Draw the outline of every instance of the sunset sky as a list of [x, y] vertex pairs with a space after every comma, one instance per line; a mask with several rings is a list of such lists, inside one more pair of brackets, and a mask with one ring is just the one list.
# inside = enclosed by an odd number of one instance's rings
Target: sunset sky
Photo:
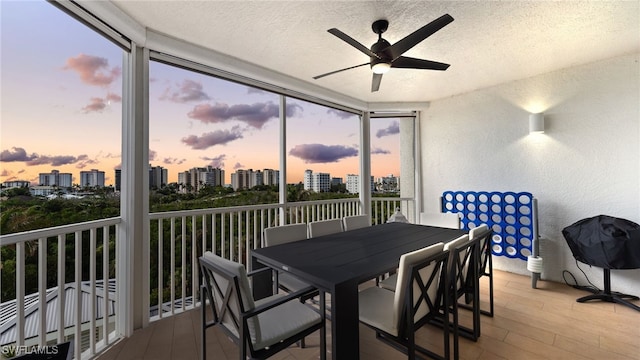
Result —
[[[53, 169], [73, 174], [73, 183], [79, 183], [79, 171], [95, 169], [104, 171], [107, 185], [114, 184], [114, 170], [121, 164], [121, 140], [122, 50], [106, 39], [44, 1], [2, 1], [1, 6], [0, 181], [26, 180], [37, 186], [39, 173], [48, 173]], [[150, 165], [168, 168], [169, 182], [177, 182], [177, 174], [193, 167], [216, 166], [225, 170], [227, 183], [235, 169], [279, 169], [279, 95], [156, 62], [150, 64], [150, 136]], [[287, 99], [287, 183], [302, 181], [305, 169], [329, 173], [336, 178], [359, 173], [359, 120], [357, 116], [294, 99]], [[376, 177], [391, 174], [399, 177], [399, 148], [398, 119], [371, 119], [372, 174]]]

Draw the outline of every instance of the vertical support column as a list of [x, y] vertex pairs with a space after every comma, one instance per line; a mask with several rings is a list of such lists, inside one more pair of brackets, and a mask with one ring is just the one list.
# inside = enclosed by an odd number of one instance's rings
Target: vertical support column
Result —
[[362, 213], [371, 216], [371, 162], [370, 151], [371, 147], [370, 136], [371, 131], [370, 128], [370, 113], [367, 111], [362, 114], [360, 124], [360, 172], [359, 197], [362, 208]]
[[117, 309], [116, 325], [118, 334], [125, 336], [131, 336], [134, 329], [145, 327], [148, 323], [149, 313], [149, 288], [148, 273], [149, 269], [148, 212], [148, 159], [149, 154], [148, 113], [148, 70], [149, 54], [147, 50], [132, 43], [132, 52], [123, 54], [123, 98], [122, 135], [122, 172], [121, 213], [122, 223], [119, 227], [119, 241], [116, 245]]
[[[400, 186], [400, 196], [403, 198], [410, 198], [415, 199], [416, 177], [416, 171], [417, 159], [416, 161], [415, 113], [413, 113], [399, 119], [400, 133]], [[407, 218], [411, 222], [415, 223], [417, 218], [416, 204], [415, 202], [412, 210], [408, 203], [401, 207], [401, 211]]]
[[417, 110], [414, 120], [414, 162], [415, 166], [414, 171], [415, 176], [414, 191], [414, 218], [416, 223], [419, 222], [419, 218], [420, 214], [423, 210], [422, 185], [422, 171], [421, 148], [421, 128], [420, 124], [421, 118], [421, 112]]
[[279, 174], [279, 201], [282, 206], [279, 212], [279, 225], [285, 225], [286, 206], [287, 202], [286, 163], [286, 96], [280, 94], [279, 99], [279, 107], [280, 129], [279, 135], [280, 137], [280, 141], [279, 156], [280, 154], [279, 165], [280, 169]]

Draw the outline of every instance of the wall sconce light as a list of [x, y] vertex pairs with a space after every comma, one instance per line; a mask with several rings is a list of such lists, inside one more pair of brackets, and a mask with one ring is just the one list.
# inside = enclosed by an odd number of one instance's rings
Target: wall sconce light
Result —
[[530, 114], [529, 119], [529, 132], [532, 133], [544, 133], [545, 129], [544, 118], [544, 114], [542, 113], [538, 113], [534, 114]]

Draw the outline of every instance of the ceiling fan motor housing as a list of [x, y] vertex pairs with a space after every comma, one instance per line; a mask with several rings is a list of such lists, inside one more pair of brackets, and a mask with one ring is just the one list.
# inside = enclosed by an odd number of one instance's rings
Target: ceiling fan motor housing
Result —
[[371, 61], [371, 67], [379, 63], [384, 63], [391, 64], [392, 60], [393, 60], [392, 55], [389, 49], [391, 45], [389, 42], [384, 39], [380, 38], [378, 41], [371, 46], [371, 51], [379, 57], [370, 57]]

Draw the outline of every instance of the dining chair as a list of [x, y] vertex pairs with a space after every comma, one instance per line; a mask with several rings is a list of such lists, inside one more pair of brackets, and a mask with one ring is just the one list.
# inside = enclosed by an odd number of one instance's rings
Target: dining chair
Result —
[[[266, 247], [307, 239], [307, 225], [303, 223], [298, 224], [291, 224], [266, 228], [264, 230], [264, 244]], [[277, 293], [277, 289], [280, 288], [288, 292], [297, 291], [311, 286], [298, 278], [285, 271], [276, 271], [274, 278], [274, 293]], [[310, 294], [309, 298], [314, 297], [317, 293], [313, 294]]]
[[[326, 356], [326, 337], [324, 299], [322, 293], [319, 311], [300, 302], [299, 297], [305, 294], [305, 289], [285, 295], [277, 295], [254, 301], [248, 278], [259, 271], [271, 271], [271, 268], [263, 268], [256, 272], [248, 274], [243, 265], [220, 257], [210, 252], [206, 252], [199, 259], [203, 283], [201, 287], [201, 359], [206, 359], [206, 330], [210, 327], [219, 325], [224, 332], [239, 347], [239, 359], [247, 359], [247, 350], [252, 358], [264, 359], [277, 353], [316, 331], [320, 330], [320, 358], [324, 360]], [[207, 303], [211, 311], [212, 320], [207, 320]]]
[[371, 226], [371, 221], [370, 223], [369, 215], [365, 214], [363, 215], [347, 216], [343, 217], [343, 227], [344, 231], [352, 230], [366, 227]]
[[430, 213], [420, 212], [420, 224], [423, 225], [435, 226], [440, 227], [456, 229], [460, 229], [460, 216], [456, 213]]
[[[449, 359], [450, 355], [449, 342], [449, 328], [447, 320], [449, 316], [447, 271], [442, 271], [447, 265], [449, 252], [443, 250], [443, 242], [402, 255], [400, 259], [397, 285], [395, 291], [389, 291], [375, 286], [364, 289], [359, 294], [359, 317], [361, 322], [375, 330], [377, 338], [406, 353], [409, 359], [414, 359], [417, 351], [437, 359]], [[442, 311], [445, 315], [444, 319], [447, 326], [443, 326], [443, 354], [438, 354], [415, 343], [415, 332]]]
[[[479, 310], [482, 315], [493, 317], [494, 315], [494, 302], [493, 295], [494, 291], [493, 284], [493, 269], [491, 249], [491, 239], [492, 233], [486, 224], [482, 224], [477, 227], [470, 229], [469, 234], [470, 242], [478, 238], [478, 262], [477, 275], [478, 279], [487, 276], [489, 281], [489, 310], [483, 309]], [[468, 305], [472, 300], [472, 295], [469, 291], [465, 296], [465, 304], [460, 304], [461, 307], [468, 309], [471, 307]], [[479, 305], [479, 298], [478, 300], [478, 307]]]
[[[398, 273], [391, 275], [385, 279], [379, 282], [379, 286], [384, 289], [394, 291], [397, 285]], [[466, 234], [456, 239], [452, 240], [448, 242], [444, 245], [445, 250], [449, 250], [449, 246], [456, 246], [469, 240], [469, 235]], [[449, 261], [449, 271], [450, 271], [452, 264], [451, 258]]]
[[341, 232], [343, 231], [342, 224], [342, 219], [332, 219], [330, 220], [326, 220], [310, 222], [308, 223], [309, 237], [315, 237], [337, 233]]
[[[480, 336], [481, 331], [480, 327], [481, 323], [480, 319], [479, 302], [474, 300], [479, 298], [478, 263], [478, 252], [480, 237], [473, 238], [471, 235], [466, 235], [448, 243], [444, 246], [450, 251], [449, 276], [450, 281], [449, 288], [449, 293], [451, 296], [449, 303], [451, 307], [450, 311], [453, 315], [453, 326], [457, 334], [466, 338], [477, 341]], [[472, 323], [471, 327], [460, 325], [458, 321], [458, 309], [461, 305], [457, 301], [463, 296], [467, 296], [468, 294], [473, 301], [473, 305], [465, 307], [472, 311]], [[458, 351], [457, 339], [454, 343], [454, 357], [457, 357]], [[442, 324], [443, 320], [441, 318], [434, 321]]]

